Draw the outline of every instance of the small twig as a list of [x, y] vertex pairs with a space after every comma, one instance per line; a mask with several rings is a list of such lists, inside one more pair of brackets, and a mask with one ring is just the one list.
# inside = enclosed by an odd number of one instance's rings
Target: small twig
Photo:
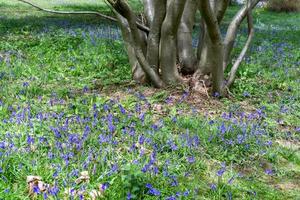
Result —
[[226, 86], [225, 87], [225, 88], [228, 94], [232, 96], [234, 98], [235, 98], [234, 94], [230, 92], [229, 88]]
[[205, 84], [205, 81], [204, 80], [200, 80], [202, 83], [204, 87], [207, 97], [210, 98], [209, 93], [208, 95], [208, 90]]

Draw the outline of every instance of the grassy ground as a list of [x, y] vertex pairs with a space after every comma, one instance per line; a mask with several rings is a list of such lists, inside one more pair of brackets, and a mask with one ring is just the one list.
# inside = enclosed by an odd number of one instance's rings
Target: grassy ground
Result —
[[[39, 175], [44, 183], [50, 184], [48, 191], [43, 193], [36, 188], [32, 188], [37, 199], [62, 199], [67, 196], [72, 196], [76, 199], [90, 196], [90, 191], [97, 190], [106, 199], [165, 199], [300, 199], [300, 103], [299, 94], [300, 27], [298, 21], [300, 14], [272, 13], [260, 10], [255, 13], [256, 29], [256, 37], [246, 62], [241, 66], [235, 86], [231, 91], [235, 97], [218, 101], [195, 95], [183, 90], [173, 89], [166, 91], [143, 87], [138, 87], [131, 83], [130, 69], [122, 43], [118, 39], [118, 31], [114, 25], [90, 16], [57, 16], [38, 12], [31, 8], [15, 2], [0, 0], [0, 199], [30, 199], [26, 177], [30, 175]], [[42, 5], [59, 9], [103, 9], [103, 4], [90, 1], [77, 1], [73, 4], [60, 1], [33, 1]], [[82, 171], [89, 171], [89, 181], [77, 182]], [[246, 38], [241, 33], [235, 49], [240, 49]], [[224, 22], [229, 20], [237, 8], [233, 7]]]

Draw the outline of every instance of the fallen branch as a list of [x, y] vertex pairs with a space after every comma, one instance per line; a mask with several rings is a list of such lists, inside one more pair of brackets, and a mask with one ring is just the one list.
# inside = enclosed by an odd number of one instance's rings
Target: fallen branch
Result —
[[[22, 2], [31, 6], [38, 9], [38, 10], [50, 13], [57, 14], [64, 14], [87, 15], [95, 15], [103, 18], [114, 22], [118, 22], [119, 21], [115, 18], [107, 15], [105, 15], [99, 12], [93, 11], [61, 11], [46, 9], [39, 6], [28, 1], [24, 0], [18, 0], [16, 1]], [[140, 22], [136, 22], [138, 28], [143, 31], [147, 33], [149, 33], [149, 28], [144, 25], [139, 23]]]

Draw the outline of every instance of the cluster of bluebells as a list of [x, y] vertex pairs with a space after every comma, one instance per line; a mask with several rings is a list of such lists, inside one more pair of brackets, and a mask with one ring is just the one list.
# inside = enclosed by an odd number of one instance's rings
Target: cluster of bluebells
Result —
[[[195, 155], [200, 147], [200, 139], [198, 135], [187, 130], [176, 133], [171, 130], [170, 123], [174, 125], [174, 116], [158, 119], [151, 114], [151, 105], [142, 93], [136, 93], [137, 100], [134, 105], [128, 108], [116, 99], [105, 99], [97, 96], [99, 102], [87, 106], [86, 101], [81, 101], [77, 104], [71, 104], [62, 99], [58, 99], [55, 94], [50, 99], [39, 97], [36, 102], [23, 105], [8, 105], [1, 101], [1, 106], [6, 107], [9, 115], [1, 121], [2, 131], [0, 138], [0, 152], [2, 181], [9, 185], [10, 168], [11, 166], [10, 159], [17, 156], [19, 158], [14, 162], [16, 172], [24, 172], [26, 166], [33, 169], [37, 166], [42, 167], [47, 163], [49, 176], [55, 184], [54, 191], [44, 194], [36, 189], [35, 193], [42, 195], [46, 198], [50, 196], [62, 195], [65, 187], [73, 189], [76, 185], [74, 181], [78, 178], [80, 171], [89, 171], [101, 183], [107, 183], [123, 173], [124, 166], [131, 165], [139, 169], [150, 182], [144, 187], [148, 189], [145, 195], [156, 196], [164, 196], [160, 188], [155, 186], [151, 177], [161, 178], [165, 180], [170, 188], [178, 189], [181, 194], [185, 193], [179, 188], [180, 184], [178, 178], [180, 174], [169, 171], [172, 167], [176, 165], [179, 158], [178, 152], [182, 150], [190, 152], [184, 161], [183, 165], [193, 165], [196, 161]], [[48, 106], [44, 109], [37, 108], [44, 104]], [[168, 160], [162, 156], [168, 152]], [[28, 88], [28, 83], [24, 82], [23, 86]], [[83, 91], [87, 92], [88, 88], [84, 86]], [[34, 169], [32, 173], [39, 173]], [[80, 189], [85, 190], [88, 185]], [[81, 111], [75, 111], [77, 107]], [[165, 138], [160, 137], [165, 134]]]
[[265, 107], [260, 108], [262, 109], [258, 109], [254, 112], [250, 113], [239, 112], [233, 113], [231, 112], [227, 113], [223, 113], [221, 116], [222, 118], [218, 120], [212, 120], [208, 122], [211, 128], [211, 133], [208, 141], [214, 144], [218, 143], [222, 150], [226, 150], [230, 154], [240, 154], [249, 153], [254, 150], [254, 151], [261, 150], [261, 153], [264, 153], [264, 150], [272, 145], [272, 139], [269, 132], [267, 128], [268, 125], [264, 122], [265, 114]]
[[[134, 105], [126, 106], [116, 99], [104, 99], [97, 95], [98, 102], [88, 105], [86, 99], [76, 104], [68, 104], [65, 100], [59, 99], [54, 95], [49, 99], [38, 98], [36, 105], [48, 104], [47, 109], [38, 109], [34, 103], [18, 106], [6, 105], [2, 100], [0, 105], [8, 107], [9, 116], [1, 121], [4, 132], [0, 137], [0, 150], [2, 181], [9, 182], [10, 170], [10, 158], [19, 155], [16, 171], [24, 171], [24, 162], [32, 168], [42, 165], [46, 162], [50, 168], [49, 172], [56, 186], [43, 197], [62, 195], [63, 188], [73, 188], [77, 185], [74, 182], [81, 171], [87, 170], [99, 181], [106, 184], [105, 189], [114, 185], [109, 186], [109, 182], [122, 174], [125, 167], [129, 165], [140, 171], [148, 182], [143, 186], [145, 195], [165, 197], [167, 199], [179, 199], [183, 196], [190, 196], [195, 189], [180, 181], [182, 177], [192, 177], [196, 176], [192, 166], [196, 164], [199, 158], [199, 152], [201, 148], [201, 133], [193, 129], [183, 128], [177, 123], [182, 112], [178, 110], [179, 114], [161, 118], [157, 118], [151, 111], [152, 105], [142, 93], [134, 93], [137, 99]], [[248, 115], [241, 113], [235, 118], [231, 113], [223, 115], [219, 122], [209, 121], [210, 126], [217, 127], [206, 143], [215, 140], [221, 143], [219, 148], [228, 148], [238, 145], [248, 146], [248, 140], [255, 139], [257, 144], [268, 145], [262, 140], [266, 133], [259, 123], [264, 116], [263, 110], [259, 110]], [[164, 188], [156, 183], [155, 178], [165, 182], [169, 188], [173, 188], [174, 195], [164, 194]], [[167, 103], [176, 101], [181, 102], [189, 95], [185, 92], [179, 100], [167, 98]], [[217, 176], [222, 176], [226, 170], [225, 162], [217, 172]], [[127, 199], [137, 195], [135, 191], [130, 191], [127, 195]], [[179, 167], [180, 173], [174, 172], [173, 168]], [[86, 190], [89, 186], [83, 185], [81, 190]], [[75, 113], [76, 108], [80, 108], [79, 114]], [[183, 160], [181, 152], [186, 152]], [[88, 88], [84, 86], [83, 91], [87, 92]], [[233, 137], [232, 132], [237, 132]], [[42, 195], [40, 191], [35, 192]], [[24, 83], [26, 88], [28, 83]]]

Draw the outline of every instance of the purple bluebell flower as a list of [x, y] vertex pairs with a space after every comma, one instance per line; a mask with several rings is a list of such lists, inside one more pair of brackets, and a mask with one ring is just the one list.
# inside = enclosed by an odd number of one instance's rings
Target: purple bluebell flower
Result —
[[142, 144], [144, 143], [145, 139], [144, 135], [140, 135], [138, 140], [139, 144], [143, 145]]
[[244, 91], [243, 96], [246, 97], [250, 97], [250, 94], [246, 91]]
[[190, 191], [188, 190], [186, 190], [183, 194], [183, 196], [187, 197], [189, 195]]
[[212, 96], [216, 98], [219, 98], [220, 97], [220, 93], [216, 92], [214, 92]]
[[194, 163], [195, 161], [195, 157], [193, 156], [189, 156], [188, 158], [187, 156], [187, 161], [190, 163]]
[[129, 192], [128, 191], [126, 199], [129, 200], [133, 199], [132, 198], [132, 194]]
[[266, 142], [265, 141], [265, 145], [269, 147], [273, 145], [271, 144], [273, 144], [271, 140], [270, 140]]
[[228, 184], [230, 184], [230, 186], [233, 182], [235, 178], [235, 176], [233, 176], [228, 180]]
[[6, 145], [6, 142], [2, 141], [0, 143], [0, 147], [1, 149], [5, 149]]
[[161, 194], [161, 192], [157, 189], [153, 187], [150, 183], [148, 183], [144, 186], [150, 190], [148, 191], [150, 195], [156, 196], [160, 196]]
[[108, 189], [110, 185], [108, 182], [106, 182], [101, 185], [101, 189], [104, 191]]
[[104, 111], [106, 112], [110, 110], [110, 108], [108, 104], [104, 104], [103, 107]]
[[165, 101], [167, 104], [171, 104], [173, 102], [173, 98], [172, 97], [168, 97]]
[[179, 186], [177, 185], [179, 184], [176, 176], [170, 176], [171, 180], [170, 186], [171, 185], [173, 187]]
[[272, 176], [274, 173], [272, 169], [266, 169], [265, 172], [266, 174]]
[[111, 169], [112, 172], [114, 172], [118, 171], [119, 167], [118, 168], [118, 164], [114, 164]]
[[29, 145], [34, 144], [35, 141], [34, 138], [29, 135], [27, 137], [27, 144]]
[[210, 188], [212, 191], [216, 191], [217, 189], [217, 188], [216, 184], [212, 183], [211, 185], [210, 183]]
[[52, 176], [54, 178], [58, 177], [58, 171], [56, 169]]
[[88, 86], [84, 86], [83, 89], [83, 93], [89, 92], [87, 91], [89, 90]]
[[23, 82], [23, 87], [28, 87], [29, 86], [29, 82]]
[[170, 147], [172, 151], [174, 151], [178, 150], [178, 146], [172, 141], [169, 141], [168, 144]]
[[33, 192], [37, 194], [40, 194], [40, 190], [38, 186], [34, 185], [36, 186], [33, 186]]
[[226, 169], [226, 167], [225, 163], [221, 163], [221, 169], [218, 170], [216, 174], [216, 175], [220, 177], [221, 176], [225, 173]]
[[120, 103], [119, 106], [119, 107], [121, 114], [125, 115], [126, 114], [126, 110], [124, 108]]

